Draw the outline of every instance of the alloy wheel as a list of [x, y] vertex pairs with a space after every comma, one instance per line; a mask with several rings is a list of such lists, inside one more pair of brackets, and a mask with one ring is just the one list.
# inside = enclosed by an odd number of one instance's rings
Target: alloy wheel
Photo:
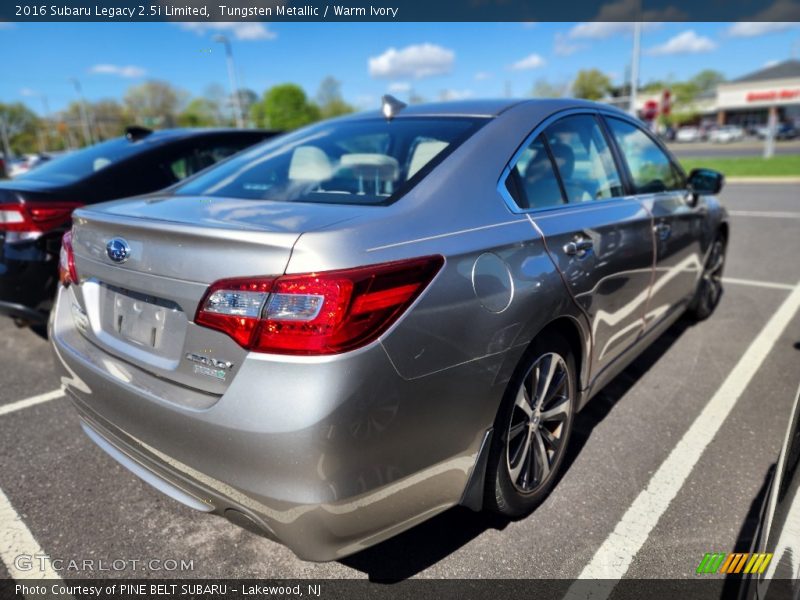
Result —
[[506, 464], [511, 482], [518, 491], [529, 495], [547, 482], [553, 471], [553, 466], [566, 448], [565, 439], [572, 413], [572, 384], [566, 362], [558, 353], [547, 353], [538, 358], [524, 378], [517, 392], [506, 436]]
[[722, 276], [725, 259], [724, 243], [721, 239], [717, 239], [714, 243], [705, 269], [702, 278], [703, 291], [701, 299], [703, 311], [709, 313], [714, 309], [720, 298], [722, 293]]

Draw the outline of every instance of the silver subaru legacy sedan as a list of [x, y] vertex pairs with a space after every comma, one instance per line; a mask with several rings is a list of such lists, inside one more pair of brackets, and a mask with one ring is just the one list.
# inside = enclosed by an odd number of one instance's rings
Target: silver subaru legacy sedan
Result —
[[610, 107], [576, 100], [477, 101], [408, 106], [386, 96], [382, 110], [319, 123], [252, 148], [164, 192], [80, 208], [62, 244], [59, 295], [49, 326], [64, 388], [78, 410], [84, 432], [108, 454], [162, 492], [195, 509], [215, 513], [288, 546], [302, 559], [334, 560], [373, 545], [458, 504], [521, 518], [545, 498], [559, 475], [576, 412], [684, 312], [703, 320], [718, 303], [728, 231], [727, 215], [715, 197], [724, 182], [719, 172], [697, 169], [689, 175], [641, 123]]

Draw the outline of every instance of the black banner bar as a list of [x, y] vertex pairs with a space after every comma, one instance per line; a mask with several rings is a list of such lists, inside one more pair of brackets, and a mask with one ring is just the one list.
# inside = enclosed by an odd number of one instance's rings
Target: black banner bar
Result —
[[107, 21], [114, 22], [181, 21], [231, 21], [308, 22], [312, 21], [353, 22], [387, 21], [406, 22], [595, 21], [695, 21], [800, 21], [800, 0], [740, 0], [733, 2], [699, 2], [692, 0], [576, 0], [569, 2], [558, 2], [551, 0], [452, 0], [433, 2], [426, 0], [133, 0], [68, 0], [46, 1], [4, 0], [0, 5], [0, 21], [57, 22]]

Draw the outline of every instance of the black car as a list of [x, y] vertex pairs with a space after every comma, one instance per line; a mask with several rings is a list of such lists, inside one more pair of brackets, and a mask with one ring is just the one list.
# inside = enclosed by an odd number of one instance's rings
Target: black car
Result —
[[131, 127], [125, 135], [52, 160], [12, 180], [0, 182], [0, 313], [13, 317], [19, 325], [45, 323], [56, 287], [61, 237], [69, 226], [72, 210], [79, 206], [152, 192], [165, 188], [245, 148], [274, 136], [275, 132], [259, 130], [209, 129], [179, 129], [154, 132], [140, 127]]

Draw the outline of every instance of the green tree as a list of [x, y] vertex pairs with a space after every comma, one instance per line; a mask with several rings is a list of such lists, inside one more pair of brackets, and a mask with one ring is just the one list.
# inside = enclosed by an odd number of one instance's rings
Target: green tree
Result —
[[327, 76], [321, 83], [316, 96], [316, 102], [319, 107], [320, 113], [323, 118], [329, 118], [344, 115], [354, 112], [354, 108], [346, 102], [345, 102], [341, 93], [341, 83], [332, 76]]
[[597, 69], [588, 69], [579, 71], [572, 85], [572, 92], [575, 97], [591, 100], [598, 100], [604, 97], [610, 91], [612, 86], [609, 77]]
[[174, 127], [177, 122], [177, 114], [185, 94], [167, 82], [158, 80], [150, 80], [128, 89], [124, 98], [125, 105], [130, 114], [141, 124], [148, 127]]
[[319, 108], [309, 101], [303, 89], [295, 84], [288, 83], [275, 86], [266, 91], [261, 101], [253, 105], [251, 113], [256, 126], [280, 130], [292, 130], [319, 120], [321, 116]]
[[714, 91], [719, 84], [725, 81], [725, 77], [721, 72], [710, 69], [705, 69], [694, 76], [688, 81], [696, 87], [698, 93]]
[[0, 103], [0, 126], [5, 126], [11, 150], [15, 155], [38, 151], [39, 131], [41, 124], [40, 120], [35, 113], [21, 102], [6, 104]]
[[538, 78], [534, 84], [532, 91], [532, 96], [538, 98], [557, 98], [565, 96], [565, 91], [564, 87], [556, 84], [552, 84], [545, 78]]
[[178, 124], [183, 127], [211, 127], [219, 124], [219, 107], [212, 101], [207, 98], [194, 98], [178, 116], [177, 119]]

